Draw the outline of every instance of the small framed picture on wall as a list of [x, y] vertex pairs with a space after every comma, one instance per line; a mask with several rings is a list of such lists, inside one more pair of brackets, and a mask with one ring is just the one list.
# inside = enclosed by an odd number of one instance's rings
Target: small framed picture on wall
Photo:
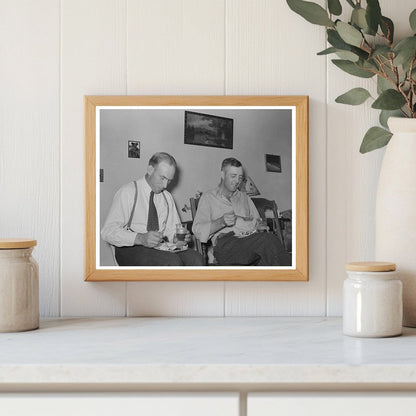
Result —
[[128, 143], [128, 158], [140, 158], [140, 142], [138, 141], [129, 140]]
[[281, 165], [281, 158], [279, 155], [267, 154], [265, 155], [266, 167], [266, 171], [269, 172], [282, 172]]

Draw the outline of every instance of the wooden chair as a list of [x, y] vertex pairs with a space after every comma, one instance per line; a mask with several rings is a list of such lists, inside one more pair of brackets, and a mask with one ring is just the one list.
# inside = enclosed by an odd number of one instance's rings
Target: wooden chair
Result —
[[[271, 231], [279, 237], [281, 241], [285, 248], [286, 248], [284, 237], [282, 230], [281, 223], [279, 217], [278, 208], [276, 203], [274, 200], [270, 200], [263, 198], [251, 198], [257, 209], [262, 220], [266, 221]], [[272, 216], [266, 214], [266, 210], [272, 213]]]
[[[196, 246], [198, 252], [203, 256], [205, 264], [205, 266], [208, 262], [207, 248], [205, 243], [203, 243], [194, 235], [195, 246]], [[192, 221], [193, 222], [195, 217], [199, 202], [200, 198], [192, 198], [194, 197], [190, 198], [190, 202]]]

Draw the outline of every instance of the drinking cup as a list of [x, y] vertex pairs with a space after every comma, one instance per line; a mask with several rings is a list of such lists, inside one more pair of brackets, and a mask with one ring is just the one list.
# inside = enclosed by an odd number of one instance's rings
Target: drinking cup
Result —
[[186, 226], [182, 224], [177, 224], [176, 227], [176, 238], [178, 242], [181, 245], [183, 245], [185, 240], [185, 237], [188, 231], [187, 230]]

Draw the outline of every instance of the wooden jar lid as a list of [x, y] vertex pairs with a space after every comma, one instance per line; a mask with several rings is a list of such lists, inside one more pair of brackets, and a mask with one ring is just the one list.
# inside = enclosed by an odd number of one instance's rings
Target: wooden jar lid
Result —
[[21, 249], [33, 247], [37, 245], [37, 241], [32, 239], [19, 239], [15, 238], [17, 239], [0, 239], [0, 249]]
[[371, 272], [381, 272], [396, 271], [396, 264], [389, 262], [351, 262], [346, 265], [346, 271]]

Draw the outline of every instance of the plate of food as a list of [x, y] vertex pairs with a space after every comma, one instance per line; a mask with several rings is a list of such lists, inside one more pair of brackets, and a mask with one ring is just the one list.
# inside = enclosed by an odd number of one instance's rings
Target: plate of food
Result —
[[162, 243], [155, 247], [154, 246], [155, 249], [163, 251], [176, 252], [184, 251], [188, 249], [188, 245], [186, 244], [179, 246], [178, 247], [176, 243], [166, 242], [166, 241]]
[[241, 232], [237, 234], [234, 235], [239, 238], [243, 238], [253, 234], [256, 233], [256, 229], [251, 230], [242, 232]]

